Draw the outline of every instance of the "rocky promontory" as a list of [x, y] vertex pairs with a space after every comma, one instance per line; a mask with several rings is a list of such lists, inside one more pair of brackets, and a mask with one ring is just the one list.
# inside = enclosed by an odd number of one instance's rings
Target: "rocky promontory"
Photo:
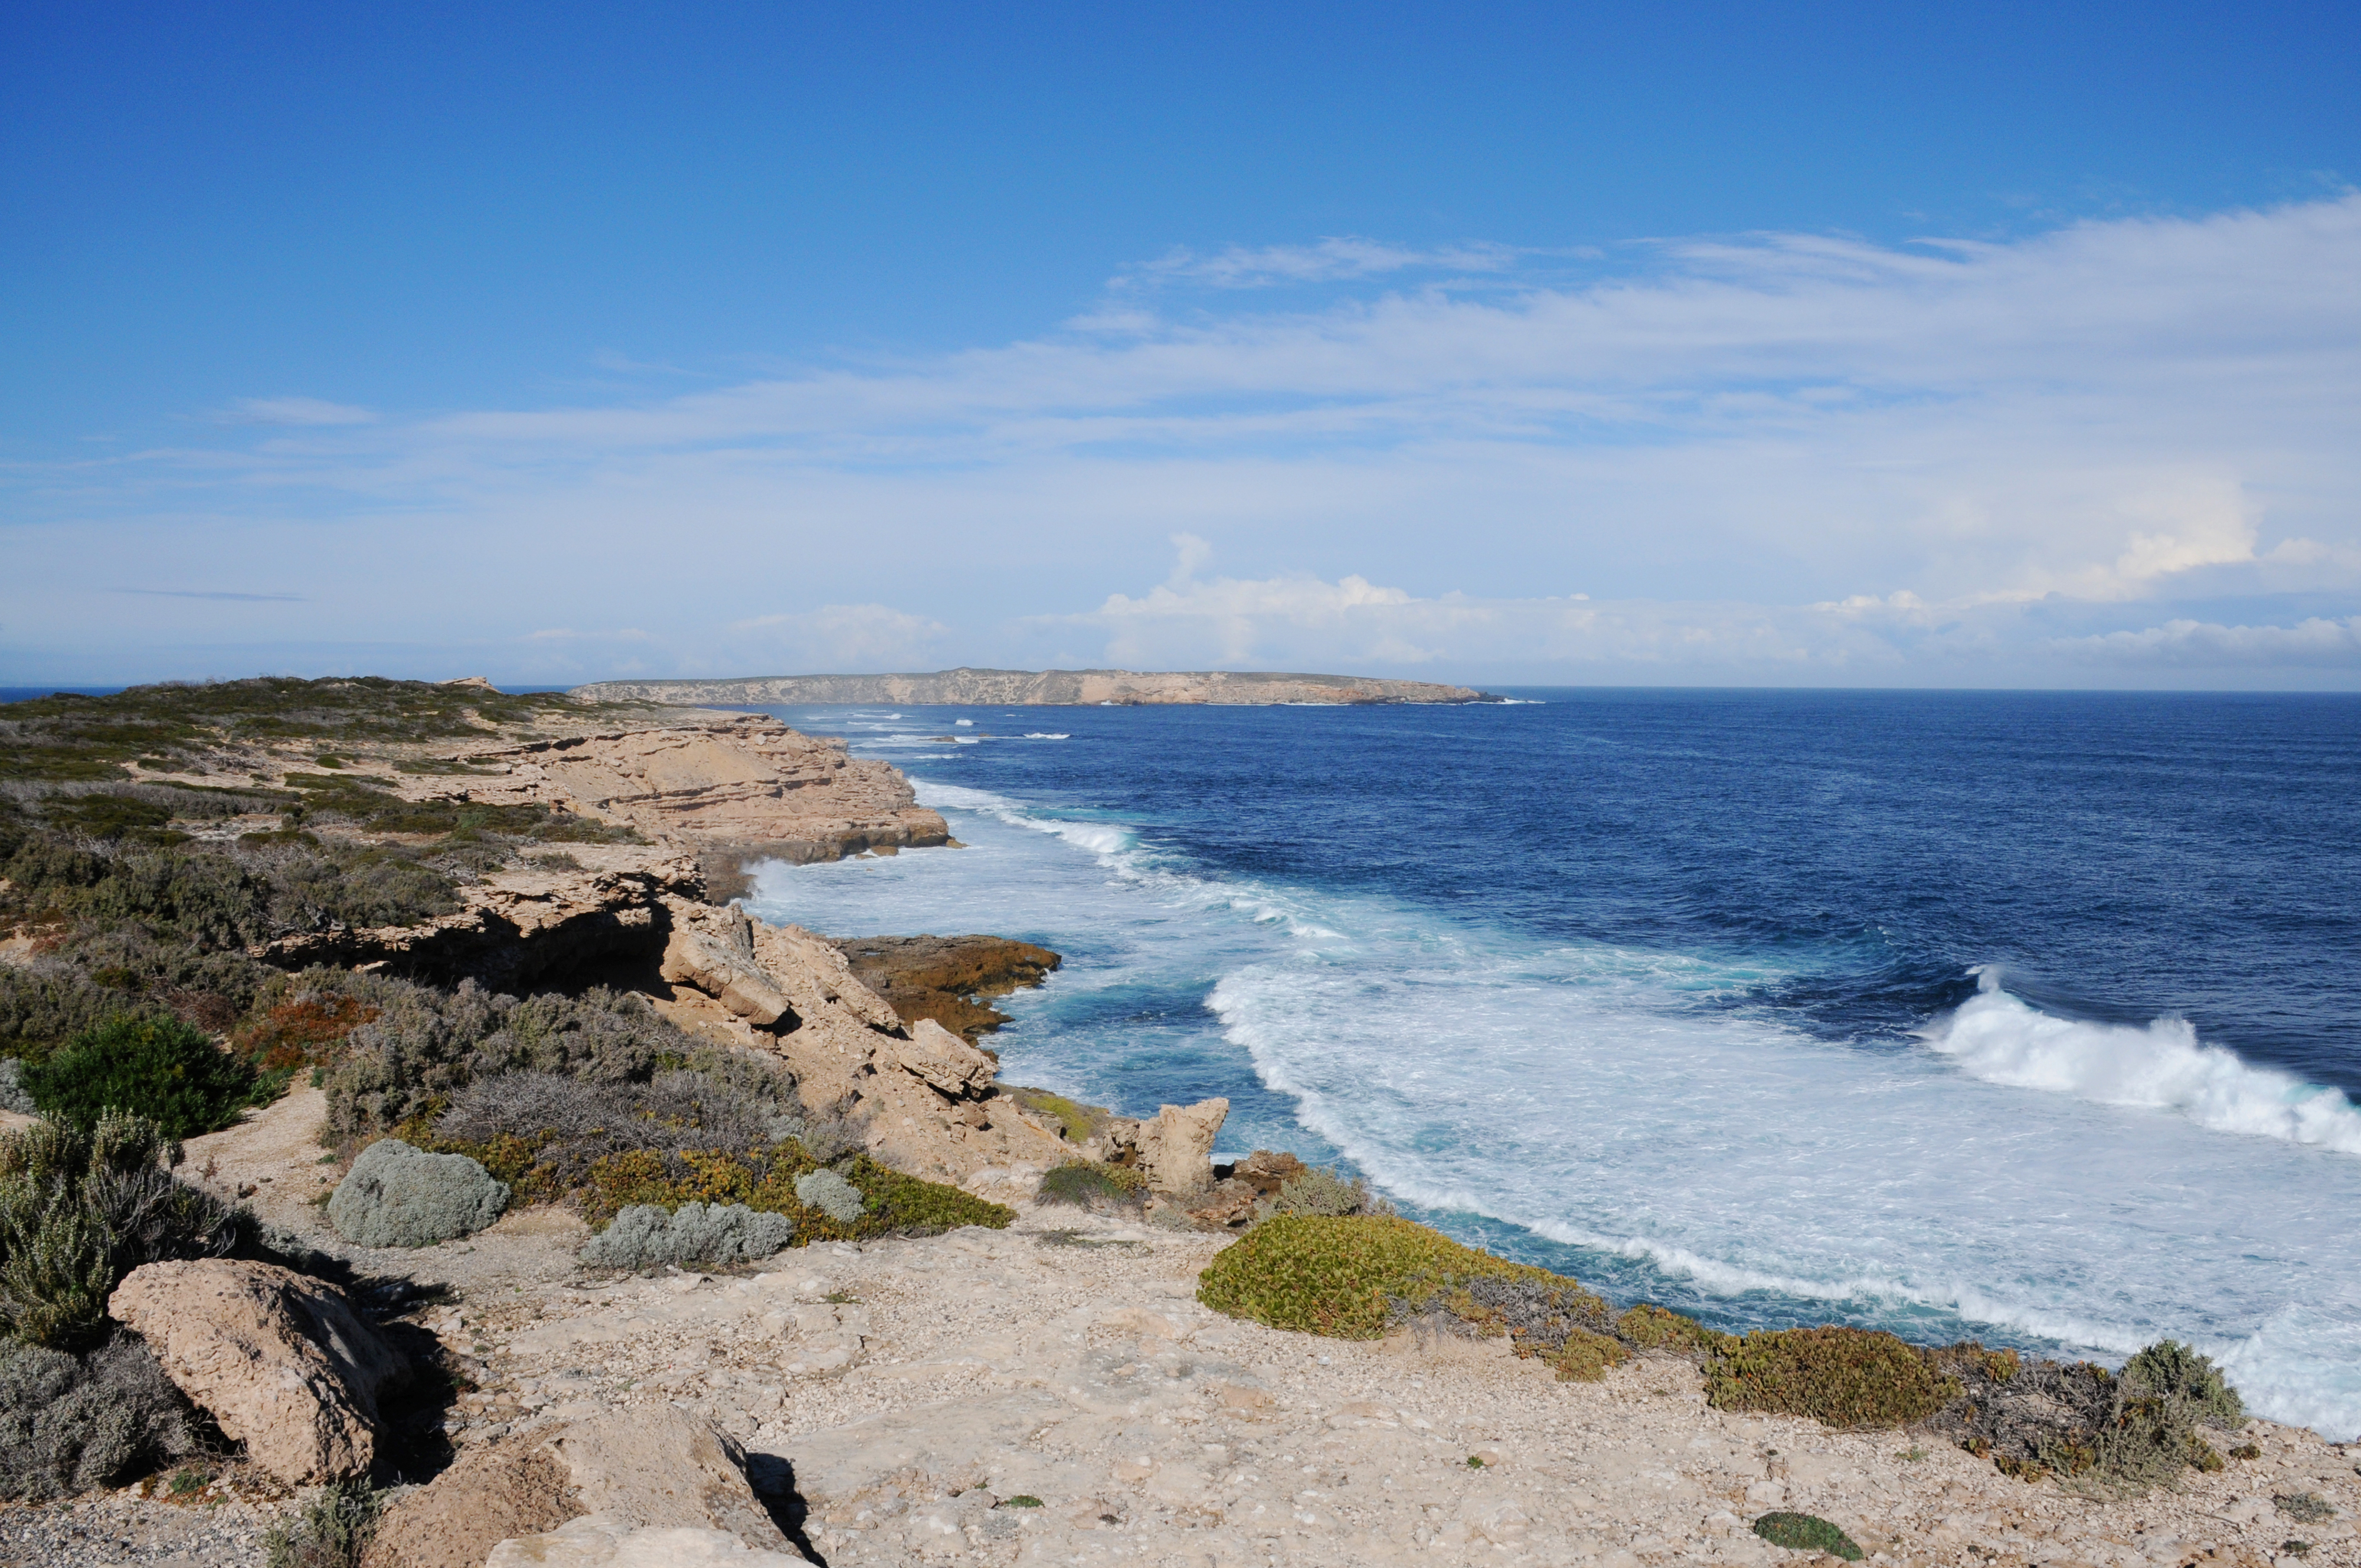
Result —
[[1474, 688], [1433, 683], [1328, 674], [1258, 672], [1010, 671], [963, 667], [932, 674], [796, 675], [713, 680], [603, 681], [577, 688], [574, 695], [585, 700], [695, 705], [763, 706], [886, 703], [925, 706], [1062, 706], [1466, 704], [1499, 700]]

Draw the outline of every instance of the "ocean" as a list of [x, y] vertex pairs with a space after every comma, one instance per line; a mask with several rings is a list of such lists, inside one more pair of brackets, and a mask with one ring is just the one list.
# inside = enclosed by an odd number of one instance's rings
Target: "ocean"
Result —
[[1730, 1330], [1830, 1321], [2114, 1362], [2158, 1337], [2185, 1338], [2223, 1362], [2256, 1412], [2347, 1439], [2361, 1433], [2361, 698], [2347, 696], [1550, 690], [1477, 707], [769, 710], [901, 766], [970, 849], [759, 871], [754, 912], [837, 935], [990, 932], [1045, 943], [1067, 959], [1046, 986], [1003, 1001], [1002, 1076], [1146, 1116], [1162, 1103], [1228, 1096], [1224, 1154], [1275, 1147], [1363, 1174], [1407, 1214], [1498, 1252], [1569, 1273], [1619, 1302], [1653, 1299]]

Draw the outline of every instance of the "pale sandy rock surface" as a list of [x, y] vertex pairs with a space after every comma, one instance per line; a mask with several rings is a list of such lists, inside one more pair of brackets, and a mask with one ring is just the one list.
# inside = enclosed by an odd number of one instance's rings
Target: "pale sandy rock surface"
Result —
[[1484, 700], [1484, 694], [1470, 688], [1421, 682], [1347, 676], [1257, 672], [1005, 671], [963, 668], [925, 674], [774, 676], [723, 680], [609, 682], [577, 688], [573, 696], [597, 701], [631, 700], [685, 704], [766, 705], [883, 703], [923, 705], [1212, 705], [1459, 703]]
[[[796, 1250], [743, 1277], [601, 1277], [531, 1264], [491, 1272], [415, 1316], [465, 1358], [482, 1387], [454, 1413], [463, 1453], [620, 1409], [708, 1419], [745, 1445], [757, 1486], [792, 1485], [801, 1500], [770, 1499], [827, 1563], [1771, 1563], [1790, 1558], [1744, 1529], [1762, 1511], [1788, 1507], [1830, 1517], [1885, 1562], [1986, 1568], [2053, 1563], [2110, 1568], [2271, 1563], [2290, 1539], [2314, 1542], [2304, 1566], [2361, 1563], [2350, 1523], [2361, 1502], [2355, 1454], [2304, 1431], [2254, 1423], [2263, 1457], [2139, 1502], [2101, 1504], [2009, 1480], [1981, 1461], [1911, 1433], [1839, 1434], [1797, 1420], [1710, 1410], [1686, 1363], [1643, 1359], [1597, 1385], [1565, 1384], [1493, 1344], [1337, 1342], [1272, 1331], [1215, 1315], [1194, 1302], [1195, 1277], [1223, 1240], [1029, 1210], [1014, 1231]], [[2317, 1491], [2338, 1511], [2326, 1524], [2294, 1523], [2271, 1499]], [[427, 1268], [458, 1246], [500, 1252], [498, 1227], [470, 1241], [403, 1255]], [[126, 1563], [92, 1538], [44, 1561]], [[0, 1512], [0, 1534], [66, 1516], [55, 1509]], [[218, 1544], [192, 1551], [189, 1563], [258, 1563]]]
[[319, 1483], [368, 1473], [375, 1457], [379, 1394], [405, 1376], [408, 1366], [335, 1288], [280, 1266], [248, 1260], [204, 1259], [145, 1265], [124, 1277], [108, 1300], [108, 1314], [142, 1336], [171, 1380], [263, 1469], [290, 1484]]
[[491, 801], [535, 801], [630, 824], [661, 841], [742, 846], [792, 861], [831, 859], [870, 848], [941, 845], [950, 835], [940, 816], [917, 805], [908, 782], [887, 762], [852, 757], [840, 740], [805, 735], [766, 717], [712, 717], [695, 726], [624, 730], [465, 752], [466, 762], [501, 770], [500, 778], [469, 781], [471, 796]]

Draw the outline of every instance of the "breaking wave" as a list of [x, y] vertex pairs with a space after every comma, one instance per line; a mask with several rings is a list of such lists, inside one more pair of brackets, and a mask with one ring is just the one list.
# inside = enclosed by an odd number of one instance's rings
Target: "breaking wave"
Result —
[[2361, 1155], [2361, 1113], [2341, 1091], [2308, 1082], [2279, 1069], [2250, 1064], [2225, 1048], [2201, 1043], [2191, 1024], [2176, 1017], [2161, 1017], [2142, 1027], [2070, 1020], [2041, 1013], [2003, 989], [1995, 966], [1977, 967], [1978, 994], [1919, 1034], [1922, 1040], [1987, 1082], [2073, 1095], [2092, 1102], [2173, 1112], [2216, 1132], [2270, 1137]]

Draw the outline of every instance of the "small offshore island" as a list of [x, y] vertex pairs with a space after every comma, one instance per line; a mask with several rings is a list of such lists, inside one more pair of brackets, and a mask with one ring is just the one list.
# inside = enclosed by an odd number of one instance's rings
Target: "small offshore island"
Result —
[[1474, 702], [1470, 689], [1330, 676], [958, 671], [934, 675], [598, 684], [567, 696], [373, 679], [245, 681], [0, 706], [0, 1562], [400, 1568], [923, 1563], [1763, 1563], [1824, 1556], [1900, 1564], [2286, 1567], [2361, 1562], [2355, 1454], [2307, 1430], [2252, 1419], [2203, 1356], [2165, 1341], [2115, 1370], [1835, 1327], [1733, 1335], [1472, 1249], [1400, 1218], [1359, 1184], [1269, 1150], [1215, 1166], [1224, 1100], [1125, 1115], [1000, 1080], [990, 1001], [1056, 973], [1060, 954], [994, 935], [823, 934], [753, 919], [736, 902], [747, 862], [957, 852], [949, 827], [892, 767], [774, 720], [695, 703]]

